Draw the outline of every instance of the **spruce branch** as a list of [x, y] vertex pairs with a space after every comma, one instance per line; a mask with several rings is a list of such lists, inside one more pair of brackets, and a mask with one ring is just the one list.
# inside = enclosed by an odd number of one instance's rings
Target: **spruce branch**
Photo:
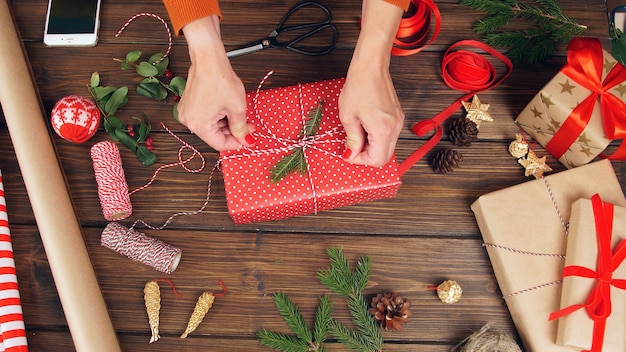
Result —
[[[542, 61], [553, 52], [558, 44], [569, 42], [571, 38], [584, 32], [587, 27], [578, 23], [564, 13], [557, 0], [535, 0], [535, 5], [521, 3], [516, 0], [459, 0], [459, 4], [467, 6], [477, 11], [486, 13], [487, 17], [475, 23], [473, 29], [476, 33], [483, 35], [483, 40], [486, 44], [509, 49], [507, 56], [516, 64], [524, 62], [531, 64]], [[515, 17], [530, 22], [526, 30], [507, 31], [503, 28]]]
[[295, 336], [288, 335], [263, 329], [256, 334], [262, 344], [274, 349], [287, 352], [321, 352], [325, 351], [323, 344], [328, 335], [331, 318], [332, 302], [327, 295], [320, 298], [320, 304], [317, 311], [315, 320], [314, 333], [312, 332], [298, 308], [288, 297], [284, 292], [279, 292], [274, 295], [274, 302], [279, 312]]

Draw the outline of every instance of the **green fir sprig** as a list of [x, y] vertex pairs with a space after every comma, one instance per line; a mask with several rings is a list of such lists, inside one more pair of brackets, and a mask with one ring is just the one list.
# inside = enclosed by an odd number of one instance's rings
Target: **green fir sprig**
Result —
[[332, 247], [327, 250], [330, 260], [330, 266], [326, 269], [317, 271], [317, 278], [329, 289], [339, 295], [345, 297], [355, 328], [355, 330], [336, 320], [332, 320], [329, 328], [331, 334], [339, 341], [355, 351], [368, 352], [377, 352], [382, 351], [384, 341], [379, 327], [373, 315], [368, 312], [368, 307], [362, 293], [366, 287], [371, 276], [371, 264], [368, 256], [360, 256], [353, 272], [350, 268], [349, 263], [340, 248]]
[[[302, 174], [306, 173], [307, 169], [306, 160], [303, 147], [299, 147], [293, 149], [290, 153], [286, 155], [273, 166], [270, 170], [270, 179], [272, 183], [277, 183], [293, 172], [298, 172]], [[301, 132], [298, 137], [301, 138], [311, 137], [316, 135], [321, 124], [324, 100], [320, 100], [316, 106], [310, 110], [307, 116], [304, 128]]]
[[[525, 62], [529, 64], [540, 62], [553, 52], [558, 44], [567, 43], [575, 36], [583, 33], [587, 27], [578, 23], [573, 19], [564, 14], [557, 0], [535, 0], [536, 5], [522, 3], [517, 0], [459, 0], [459, 4], [467, 6], [475, 10], [486, 13], [487, 17], [478, 21], [474, 24], [473, 29], [476, 33], [482, 35], [482, 40], [488, 45], [508, 49], [507, 56], [516, 64]], [[504, 28], [512, 19], [522, 19], [531, 23], [525, 30], [505, 30]]]
[[281, 315], [295, 335], [288, 335], [263, 329], [257, 334], [262, 344], [277, 350], [288, 352], [305, 352], [326, 351], [324, 342], [330, 334], [351, 349], [360, 352], [378, 352], [382, 351], [384, 341], [380, 330], [373, 315], [368, 312], [368, 308], [362, 293], [369, 281], [371, 274], [371, 266], [369, 258], [365, 256], [360, 257], [353, 272], [342, 250], [332, 246], [327, 251], [330, 261], [330, 266], [317, 272], [318, 279], [330, 290], [345, 298], [351, 315], [354, 328], [349, 327], [345, 324], [333, 319], [331, 315], [333, 306], [329, 296], [325, 295], [321, 297], [315, 318], [314, 331], [310, 330], [298, 309], [284, 293], [280, 292], [274, 295], [274, 301]]
[[626, 65], [626, 37], [622, 31], [614, 25], [616, 24], [612, 22], [610, 25], [610, 29], [609, 33], [612, 41], [612, 56], [619, 62], [623, 65]]
[[313, 331], [309, 328], [304, 318], [297, 307], [287, 296], [284, 292], [279, 292], [274, 295], [274, 301], [282, 317], [295, 335], [289, 335], [264, 329], [257, 333], [261, 343], [271, 348], [288, 352], [294, 351], [303, 352], [324, 352], [326, 349], [323, 344], [329, 334], [328, 327], [331, 320], [332, 302], [327, 294], [322, 296], [317, 310]]

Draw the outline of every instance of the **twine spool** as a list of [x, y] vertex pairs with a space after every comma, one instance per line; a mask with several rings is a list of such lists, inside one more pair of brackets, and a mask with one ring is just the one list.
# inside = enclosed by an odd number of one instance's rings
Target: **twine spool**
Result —
[[456, 346], [451, 349], [451, 352], [522, 352], [522, 351], [518, 344], [509, 336], [505, 334], [498, 329], [493, 327], [491, 323], [486, 323], [480, 330], [473, 333]]
[[102, 141], [91, 147], [91, 156], [97, 184], [98, 188], [98, 193], [104, 218], [109, 221], [115, 221], [124, 219], [128, 217], [132, 214], [132, 206], [130, 198], [129, 190], [122, 165], [122, 161], [119, 150], [115, 143], [108, 141]]
[[159, 240], [123, 226], [118, 223], [110, 222], [103, 231], [101, 237], [101, 245], [127, 257], [135, 261], [138, 261], [159, 271], [169, 274], [173, 272], [177, 267], [180, 261], [182, 253], [181, 249], [174, 247]]

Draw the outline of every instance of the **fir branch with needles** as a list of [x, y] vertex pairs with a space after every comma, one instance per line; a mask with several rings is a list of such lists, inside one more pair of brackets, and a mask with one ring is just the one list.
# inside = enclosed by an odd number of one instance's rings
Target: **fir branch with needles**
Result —
[[272, 331], [265, 329], [258, 332], [257, 335], [261, 343], [271, 348], [282, 351], [289, 352], [325, 352], [326, 348], [323, 344], [329, 333], [329, 327], [331, 319], [332, 303], [328, 295], [322, 296], [317, 310], [313, 332], [308, 326], [303, 316], [296, 305], [292, 302], [284, 292], [279, 292], [274, 295], [274, 302], [281, 315], [294, 334], [295, 336]]
[[[477, 11], [486, 13], [487, 17], [476, 22], [473, 27], [474, 32], [483, 36], [482, 40], [487, 44], [496, 47], [509, 49], [507, 55], [514, 64], [524, 63], [531, 64], [543, 61], [549, 55], [553, 53], [557, 45], [569, 42], [572, 37], [582, 34], [588, 27], [578, 23], [564, 13], [557, 0], [534, 0], [535, 5], [528, 2], [523, 3], [516, 0], [459, 0], [459, 4], [467, 6]], [[526, 30], [506, 30], [506, 26], [514, 19], [521, 19], [530, 23]]]
[[[303, 147], [299, 147], [294, 149], [275, 164], [270, 170], [270, 179], [272, 183], [277, 183], [293, 172], [298, 172], [302, 174], [306, 173], [307, 169], [306, 160]], [[316, 135], [321, 125], [324, 100], [320, 100], [316, 106], [311, 109], [306, 117], [305, 125], [298, 137], [301, 138], [311, 137]]]
[[332, 247], [327, 250], [330, 261], [329, 268], [318, 270], [317, 277], [328, 289], [345, 298], [352, 318], [353, 328], [332, 318], [333, 303], [328, 295], [322, 296], [316, 314], [313, 332], [310, 330], [298, 309], [282, 291], [274, 295], [274, 301], [282, 317], [290, 328], [294, 335], [288, 335], [263, 329], [257, 333], [261, 343], [273, 349], [288, 352], [320, 352], [327, 351], [324, 343], [328, 336], [332, 336], [351, 349], [360, 352], [382, 352], [384, 342], [381, 331], [374, 317], [369, 311], [362, 293], [369, 281], [371, 274], [371, 266], [369, 258], [365, 256], [359, 257], [354, 271], [350, 269], [350, 264], [344, 255], [342, 249]]
[[371, 266], [369, 257], [363, 256], [359, 258], [354, 271], [350, 269], [349, 263], [340, 248], [332, 247], [327, 250], [330, 260], [330, 265], [328, 269], [319, 270], [317, 274], [318, 279], [329, 289], [339, 295], [345, 297], [355, 329], [351, 329], [345, 324], [333, 319], [330, 324], [330, 333], [339, 341], [355, 351], [374, 352], [382, 351], [384, 341], [380, 330], [374, 317], [368, 311], [367, 304], [362, 293], [366, 287], [371, 275]]

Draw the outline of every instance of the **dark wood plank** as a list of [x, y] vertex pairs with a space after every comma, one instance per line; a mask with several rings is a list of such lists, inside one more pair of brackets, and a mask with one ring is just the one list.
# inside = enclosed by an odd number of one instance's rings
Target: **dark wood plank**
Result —
[[[399, 291], [413, 302], [413, 317], [401, 333], [385, 333], [386, 351], [444, 352], [490, 320], [516, 338], [517, 333], [502, 299], [470, 206], [480, 195], [529, 180], [506, 148], [519, 129], [513, 122], [517, 114], [565, 62], [563, 46], [542, 64], [515, 67], [510, 77], [496, 89], [479, 93], [482, 101], [490, 104], [495, 121], [481, 126], [480, 140], [465, 148], [453, 146], [446, 134], [437, 147], [402, 177], [403, 184], [397, 197], [279, 221], [234, 226], [226, 211], [222, 173], [214, 173], [210, 199], [204, 214], [176, 218], [164, 231], [140, 230], [183, 249], [183, 259], [177, 271], [167, 276], [100, 246], [99, 237], [107, 223], [102, 215], [88, 149], [95, 143], [109, 138], [102, 129], [86, 144], [75, 145], [53, 135], [89, 251], [113, 323], [124, 351], [195, 351], [208, 348], [213, 351], [267, 351], [254, 336], [262, 328], [288, 332], [270, 297], [282, 289], [299, 305], [307, 320], [311, 321], [320, 295], [329, 292], [315, 279], [315, 271], [328, 265], [325, 250], [331, 246], [341, 246], [351, 261], [364, 254], [372, 259], [373, 276], [366, 295], [388, 290]], [[166, 49], [166, 35], [161, 23], [151, 18], [139, 18], [118, 39], [113, 36], [127, 19], [138, 12], [153, 12], [169, 20], [160, 1], [104, 1], [101, 39], [96, 48], [46, 48], [42, 42], [46, 1], [23, 0], [11, 2], [47, 113], [59, 98], [72, 94], [88, 95], [85, 87], [93, 70], [99, 72], [106, 85], [134, 87], [139, 81], [134, 73], [120, 70], [112, 57], [123, 57], [128, 51], [138, 49], [150, 54]], [[4, 119], [0, 119], [0, 167], [3, 175], [25, 319], [31, 351], [74, 350]], [[205, 199], [208, 176], [219, 155], [171, 118], [172, 101], [157, 104], [131, 92], [129, 103], [119, 115], [126, 121], [145, 112], [152, 122], [159, 165], [143, 167], [128, 150], [121, 148], [124, 167], [130, 189], [142, 186], [161, 163], [175, 162], [179, 144], [158, 125], [161, 121], [205, 155], [208, 169], [194, 176], [177, 167], [162, 171], [153, 185], [132, 197], [134, 215], [121, 223], [128, 226], [137, 218], [159, 226], [175, 211], [196, 210]], [[417, 137], [409, 130], [415, 123], [433, 117], [463, 94], [444, 85], [440, 73], [443, 53], [452, 44], [463, 39], [480, 39], [470, 28], [482, 16], [451, 0], [438, 0], [442, 16], [442, 30], [435, 43], [417, 55], [393, 58], [391, 72], [407, 119], [397, 146], [398, 160], [403, 160], [429, 137]], [[270, 69], [276, 71], [264, 85], [265, 89], [344, 76], [359, 32], [360, 1], [323, 1], [331, 9], [340, 33], [338, 48], [327, 56], [311, 58], [284, 50], [272, 49], [231, 60], [249, 92]], [[222, 38], [229, 49], [266, 35], [295, 0], [223, 0]], [[161, 341], [150, 345], [142, 288], [146, 281], [166, 276], [184, 296], [176, 298], [166, 287], [162, 287]], [[605, 1], [561, 1], [567, 15], [590, 27], [584, 35], [598, 38], [609, 49]], [[201, 327], [186, 340], [178, 339], [198, 295], [204, 290], [219, 291], [217, 280], [223, 280], [229, 289], [226, 296], [219, 297]], [[456, 147], [465, 155], [461, 167], [448, 175], [435, 174], [427, 163], [434, 152], [443, 147]], [[444, 305], [425, 287], [448, 278], [460, 281], [465, 293], [458, 305]], [[189, 61], [184, 38], [176, 36], [170, 58], [175, 75], [186, 75]], [[346, 322], [350, 316], [342, 300], [334, 296], [337, 317]], [[613, 163], [618, 177], [626, 187], [626, 163]], [[558, 172], [565, 169], [550, 155], [547, 162]], [[343, 346], [331, 341], [332, 351], [348, 351]], [[542, 147], [534, 147], [539, 155], [546, 154]], [[460, 109], [452, 117], [464, 116]]]

